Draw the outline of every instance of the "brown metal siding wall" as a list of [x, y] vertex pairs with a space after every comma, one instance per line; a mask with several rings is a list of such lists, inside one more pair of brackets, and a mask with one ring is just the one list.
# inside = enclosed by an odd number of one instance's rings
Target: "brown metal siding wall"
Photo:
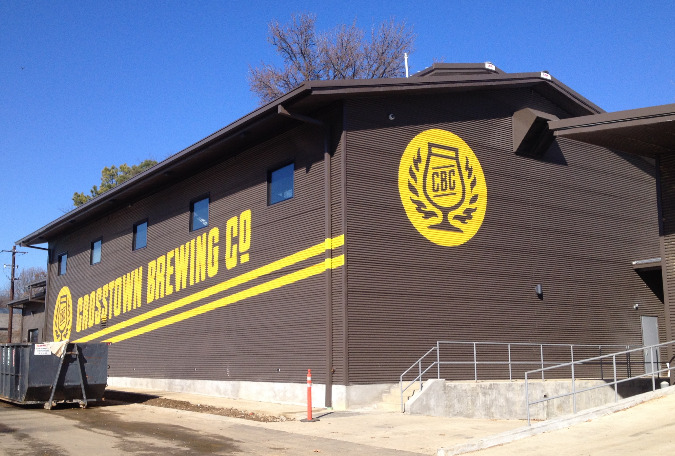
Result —
[[[323, 138], [320, 130], [313, 126], [301, 125], [295, 129], [144, 199], [127, 208], [78, 230], [50, 245], [53, 253], [50, 268], [48, 315], [50, 338], [55, 298], [63, 285], [69, 286], [75, 302], [79, 297], [140, 266], [144, 268], [142, 307], [109, 320], [110, 326], [312, 246], [325, 241], [323, 154]], [[312, 368], [316, 381], [321, 382], [326, 379], [326, 286], [324, 273], [193, 317], [114, 344], [110, 348], [110, 376], [223, 380], [304, 381], [306, 369]], [[220, 228], [220, 253], [219, 270], [215, 277], [148, 304], [145, 300], [148, 262], [185, 243], [213, 227]], [[226, 220], [247, 209], [252, 211], [250, 261], [227, 271], [225, 261]], [[267, 207], [267, 172], [295, 160], [295, 197]], [[324, 261], [322, 254], [185, 307], [163, 314], [163, 318]], [[211, 199], [209, 228], [192, 233], [188, 232], [190, 200], [209, 192]], [[132, 252], [132, 224], [145, 218], [149, 220], [147, 248]], [[102, 263], [93, 266], [89, 264], [90, 241], [103, 236]], [[68, 270], [65, 276], [56, 276], [56, 254], [68, 250]], [[72, 339], [98, 331], [97, 327], [76, 334], [74, 317]], [[337, 248], [334, 257], [343, 251]], [[101, 339], [120, 334], [123, 330]]]
[[[478, 92], [440, 96], [356, 100], [346, 105], [347, 155], [347, 192], [349, 383], [391, 382], [438, 340], [640, 344], [640, 315], [657, 315], [663, 321], [663, 305], [632, 269], [631, 261], [659, 256], [653, 169], [642, 160], [566, 140], [553, 145], [541, 160], [515, 156], [511, 150], [511, 114], [520, 108], [531, 107], [562, 116], [566, 114], [527, 89], [509, 92]], [[459, 135], [473, 150], [483, 167], [488, 190], [487, 212], [482, 226], [474, 238], [459, 247], [441, 247], [426, 240], [411, 225], [401, 205], [397, 183], [399, 162], [406, 145], [415, 135], [429, 128], [441, 128]], [[540, 282], [544, 289], [544, 301], [538, 300], [533, 289]], [[633, 303], [640, 303], [639, 311], [633, 311]]]

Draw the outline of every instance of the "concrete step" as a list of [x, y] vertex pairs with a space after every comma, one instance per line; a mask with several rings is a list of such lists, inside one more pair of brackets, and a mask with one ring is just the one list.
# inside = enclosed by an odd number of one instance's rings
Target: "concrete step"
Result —
[[[396, 384], [390, 388], [390, 390], [384, 393], [380, 402], [377, 403], [375, 407], [377, 410], [390, 411], [401, 411], [401, 398], [400, 385]], [[419, 382], [409, 387], [403, 394], [403, 399], [404, 403], [417, 392], [420, 390]]]

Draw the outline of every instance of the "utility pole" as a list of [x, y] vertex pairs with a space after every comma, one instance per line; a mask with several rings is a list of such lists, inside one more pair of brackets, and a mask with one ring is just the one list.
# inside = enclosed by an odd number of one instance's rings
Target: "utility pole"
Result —
[[[16, 245], [14, 245], [11, 250], [2, 250], [2, 252], [12, 253], [11, 269], [10, 286], [10, 303], [14, 300], [15, 290], [15, 275], [16, 267], [15, 258], [17, 254], [24, 254], [28, 252], [21, 252], [16, 250]], [[13, 307], [8, 304], [8, 343], [12, 343], [12, 334], [13, 312]]]

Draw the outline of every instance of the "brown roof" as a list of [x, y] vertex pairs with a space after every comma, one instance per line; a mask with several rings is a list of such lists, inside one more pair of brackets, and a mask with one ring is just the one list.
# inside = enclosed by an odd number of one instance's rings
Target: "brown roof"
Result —
[[663, 105], [637, 109], [583, 116], [549, 122], [549, 127], [556, 136], [564, 137], [625, 152], [654, 157], [658, 153], [675, 153], [675, 104]]
[[278, 114], [278, 106], [282, 105], [294, 112], [307, 115], [326, 105], [345, 98], [406, 94], [464, 91], [480, 89], [507, 89], [527, 87], [552, 100], [573, 116], [592, 114], [603, 112], [600, 108], [547, 73], [506, 73], [487, 63], [474, 64], [437, 64], [408, 78], [353, 80], [307, 81], [274, 101], [262, 106], [231, 124], [166, 159], [144, 172], [73, 210], [17, 241], [22, 246], [45, 243], [64, 232], [88, 222], [142, 198], [149, 193], [172, 184], [177, 180], [195, 173], [229, 154], [234, 154], [293, 125], [295, 121]]

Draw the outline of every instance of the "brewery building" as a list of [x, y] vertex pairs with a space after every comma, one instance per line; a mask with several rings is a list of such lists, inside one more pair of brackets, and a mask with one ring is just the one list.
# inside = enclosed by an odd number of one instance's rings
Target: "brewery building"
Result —
[[[243, 398], [303, 403], [307, 369], [313, 373], [315, 404], [349, 409], [375, 399], [438, 340], [630, 345], [673, 340], [675, 285], [675, 151], [674, 132], [675, 104], [609, 114], [546, 72], [507, 73], [491, 64], [437, 64], [406, 79], [309, 81], [16, 242], [23, 246], [49, 244], [44, 340], [110, 343], [109, 384], [195, 392]], [[443, 376], [462, 379], [454, 370]]]

